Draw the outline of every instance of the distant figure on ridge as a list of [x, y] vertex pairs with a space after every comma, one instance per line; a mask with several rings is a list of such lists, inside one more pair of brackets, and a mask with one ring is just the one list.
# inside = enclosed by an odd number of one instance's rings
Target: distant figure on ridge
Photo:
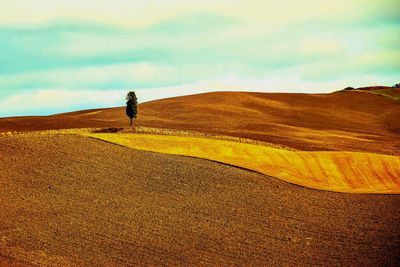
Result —
[[137, 112], [137, 99], [136, 95], [134, 91], [130, 91], [127, 95], [126, 98], [127, 102], [126, 103], [126, 114], [130, 119], [130, 127], [132, 127], [132, 122], [133, 118], [136, 118]]

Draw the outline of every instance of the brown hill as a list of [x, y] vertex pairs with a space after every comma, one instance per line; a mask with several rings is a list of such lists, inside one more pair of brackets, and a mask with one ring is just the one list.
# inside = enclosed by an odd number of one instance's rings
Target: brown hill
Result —
[[0, 265], [24, 264], [46, 266], [122, 266], [143, 265], [222, 266], [262, 266], [347, 265], [354, 266], [399, 265], [400, 228], [399, 195], [363, 195], [345, 194], [314, 190], [297, 186], [256, 173], [201, 159], [139, 151], [75, 135], [30, 135], [0, 136]]
[[[315, 190], [291, 184], [260, 174], [206, 160], [136, 150], [78, 135], [31, 133], [30, 134], [0, 135], [0, 265], [103, 266], [160, 265], [254, 265], [399, 265], [400, 228], [399, 195], [382, 195], [346, 194]], [[399, 102], [385, 94], [365, 90], [312, 95], [300, 94], [225, 93], [211, 93], [159, 100], [141, 104], [137, 124], [146, 126], [178, 129], [250, 138], [307, 150], [343, 150], [366, 151], [399, 155]], [[88, 127], [123, 127], [128, 124], [123, 107], [75, 112], [42, 117], [0, 118], [0, 131], [23, 131]], [[326, 164], [325, 160], [303, 157], [303, 168]], [[347, 176], [355, 182], [366, 172], [362, 167]], [[395, 169], [384, 163], [378, 163], [371, 157], [365, 164], [380, 164], [382, 169]], [[274, 153], [271, 162], [285, 160], [281, 153]], [[298, 165], [300, 161], [291, 156], [289, 164]], [[300, 154], [328, 154], [325, 152], [296, 152]], [[346, 160], [343, 164], [351, 167], [352, 160]]]
[[[272, 93], [218, 92], [163, 99], [140, 104], [138, 117], [136, 125], [187, 130], [249, 138], [284, 145], [303, 150], [339, 150], [372, 152], [396, 155], [400, 155], [400, 102], [383, 94], [400, 95], [400, 89], [390, 88], [370, 88], [363, 90], [340, 92], [329, 94], [294, 94]], [[79, 128], [94, 127], [126, 127], [128, 123], [123, 107], [117, 108], [90, 110], [40, 117], [28, 117], [6, 118], [0, 119], [0, 131], [27, 131], [47, 129]], [[374, 93], [377, 89], [381, 90], [379, 94]]]

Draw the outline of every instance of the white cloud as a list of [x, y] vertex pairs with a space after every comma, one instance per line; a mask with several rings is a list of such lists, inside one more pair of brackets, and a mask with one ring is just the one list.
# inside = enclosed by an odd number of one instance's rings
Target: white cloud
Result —
[[[375, 84], [390, 84], [397, 82], [400, 57], [397, 47], [399, 27], [394, 22], [400, 8], [400, 1], [339, 0], [333, 1], [307, 0], [303, 1], [283, 0], [201, 0], [83, 0], [12, 0], [2, 1], [0, 11], [0, 27], [8, 24], [9, 29], [0, 29], [1, 49], [0, 61], [4, 63], [0, 75], [0, 116], [10, 115], [60, 112], [82, 108], [105, 107], [124, 104], [125, 86], [132, 87], [137, 91], [140, 101], [209, 91], [226, 90], [272, 92], [328, 92], [348, 86], [361, 86]], [[188, 23], [192, 17], [198, 18], [193, 25]], [[137, 63], [120, 63], [131, 59]], [[103, 24], [118, 25], [113, 28]], [[100, 62], [114, 64], [96, 65]]]
[[70, 111], [85, 107], [110, 107], [122, 104], [121, 100], [124, 96], [124, 92], [116, 90], [101, 91], [99, 90], [84, 90], [74, 91], [63, 89], [55, 88], [53, 89], [46, 89], [14, 94], [0, 100], [0, 116], [34, 115], [50, 114], [55, 112]]
[[141, 26], [153, 24], [166, 19], [193, 12], [211, 12], [226, 15], [240, 17], [253, 21], [266, 21], [273, 24], [279, 24], [307, 19], [333, 17], [341, 20], [352, 19], [358, 20], [359, 16], [368, 13], [382, 12], [394, 14], [399, 6], [398, 1], [383, 0], [378, 2], [363, 0], [341, 0], [331, 1], [309, 0], [300, 1], [286, 0], [277, 1], [273, 0], [217, 0], [150, 0], [146, 1], [140, 0], [39, 0], [32, 1], [18, 0], [1, 2], [0, 19], [0, 24], [7, 24], [12, 25], [23, 23], [29, 24], [36, 23], [45, 23], [51, 20], [62, 18], [97, 21], [125, 26]]
[[312, 38], [304, 38], [300, 40], [299, 47], [299, 52], [305, 54], [315, 54], [320, 55], [318, 54], [333, 55], [338, 55], [342, 54], [346, 52], [346, 48], [345, 47], [340, 41], [341, 40], [332, 39], [318, 38], [314, 37]]
[[147, 83], [160, 81], [165, 82], [175, 74], [175, 69], [172, 67], [160, 64], [154, 64], [143, 62], [138, 63], [113, 64], [94, 66], [82, 67], [70, 69], [66, 69], [35, 71], [4, 75], [0, 75], [0, 87], [6, 88], [15, 86], [19, 84], [38, 84], [36, 83], [49, 84], [52, 86], [74, 87], [78, 86], [83, 87], [88, 84], [93, 85], [117, 82], [136, 83]]

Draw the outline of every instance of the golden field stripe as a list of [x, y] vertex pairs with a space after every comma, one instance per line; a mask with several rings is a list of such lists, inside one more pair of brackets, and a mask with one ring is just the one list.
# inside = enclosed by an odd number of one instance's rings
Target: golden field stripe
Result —
[[237, 166], [256, 171], [295, 184], [315, 189], [351, 193], [367, 193], [396, 194], [400, 193], [400, 157], [379, 154], [341, 151], [293, 151], [254, 144], [233, 142], [234, 141], [195, 137], [122, 133], [82, 133], [83, 135], [136, 149], [163, 153], [189, 156], [207, 159]]

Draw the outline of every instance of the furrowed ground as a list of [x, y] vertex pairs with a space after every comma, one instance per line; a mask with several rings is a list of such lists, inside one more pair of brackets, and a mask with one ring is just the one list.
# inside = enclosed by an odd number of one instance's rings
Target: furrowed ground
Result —
[[[400, 265], [400, 197], [399, 193], [400, 119], [399, 88], [371, 87], [328, 94], [275, 94], [219, 92], [158, 100], [140, 104], [139, 115], [134, 130], [124, 130], [128, 122], [123, 108], [100, 109], [37, 117], [0, 118], [0, 176], [0, 265], [106, 266], [113, 265], [291, 265]], [[326, 190], [345, 192], [379, 194], [355, 194], [331, 192]], [[51, 130], [46, 132], [28, 133], [36, 130]]]
[[0, 262], [8, 262], [47, 265], [131, 265], [135, 264], [206, 265], [297, 265], [334, 264], [353, 265], [400, 264], [398, 249], [400, 245], [400, 195], [366, 195], [337, 193], [310, 189], [289, 184], [264, 175], [209, 161], [200, 159], [135, 150], [76, 135], [42, 135], [28, 134], [0, 137], [0, 199], [2, 208], [0, 212]]

